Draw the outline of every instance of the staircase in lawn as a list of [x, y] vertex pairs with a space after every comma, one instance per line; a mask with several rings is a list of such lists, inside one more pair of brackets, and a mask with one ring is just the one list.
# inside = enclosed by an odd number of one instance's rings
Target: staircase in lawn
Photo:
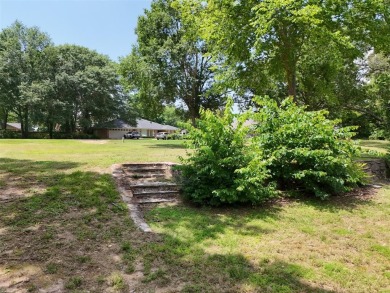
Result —
[[139, 163], [135, 164], [129, 164], [113, 165], [113, 176], [116, 182], [119, 191], [123, 200], [129, 209], [130, 215], [136, 225], [144, 232], [153, 232], [145, 221], [139, 207], [141, 205], [156, 203], [161, 203], [178, 202], [180, 199], [179, 186], [175, 181], [175, 172], [172, 167], [176, 164], [170, 163]]
[[143, 164], [122, 164], [123, 175], [122, 180], [124, 183], [124, 188], [129, 191], [133, 203], [141, 204], [148, 203], [173, 202], [179, 200], [179, 186], [173, 181], [172, 170], [173, 164], [163, 163], [145, 163]]

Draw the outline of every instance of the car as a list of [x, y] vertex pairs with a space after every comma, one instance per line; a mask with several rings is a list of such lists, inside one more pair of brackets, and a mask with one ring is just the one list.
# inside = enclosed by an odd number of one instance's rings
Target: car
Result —
[[140, 135], [138, 131], [131, 131], [133, 132], [129, 132], [125, 134], [124, 133], [124, 138], [131, 139], [139, 139], [140, 137]]
[[157, 140], [161, 139], [166, 140], [168, 137], [168, 133], [166, 132], [160, 132], [156, 134], [156, 138]]

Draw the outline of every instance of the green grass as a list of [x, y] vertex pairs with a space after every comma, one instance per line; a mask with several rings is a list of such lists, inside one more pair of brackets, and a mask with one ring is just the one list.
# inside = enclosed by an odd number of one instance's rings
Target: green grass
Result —
[[0, 141], [0, 158], [26, 160], [26, 166], [29, 161], [40, 162], [44, 168], [56, 168], [56, 163], [62, 169], [98, 171], [108, 172], [111, 165], [116, 163], [133, 162], [154, 162], [156, 161], [179, 162], [178, 156], [184, 156], [186, 151], [181, 140], [173, 140], [159, 141], [151, 139], [129, 140], [122, 141], [120, 140], [69, 140], [13, 140], [5, 139]]
[[164, 236], [164, 243], [159, 245], [150, 244], [151, 255], [164, 252], [166, 262], [173, 268], [178, 267], [185, 270], [192, 286], [202, 291], [213, 292], [227, 292], [231, 287], [233, 292], [253, 292], [257, 290], [267, 292], [320, 292], [385, 292], [390, 289], [389, 269], [390, 233], [388, 227], [390, 220], [390, 188], [386, 187], [371, 199], [345, 198], [336, 198], [328, 202], [308, 199], [260, 208], [211, 209], [181, 206], [177, 207], [158, 207], [148, 213], [147, 218], [152, 227]]
[[[390, 187], [386, 186], [376, 194], [371, 190], [362, 190], [359, 196], [336, 197], [326, 201], [304, 198], [268, 204], [264, 207], [202, 208], [185, 204], [174, 206], [153, 206], [144, 210], [148, 222], [157, 233], [145, 234], [135, 228], [109, 174], [111, 165], [115, 163], [153, 161], [178, 161], [178, 156], [186, 153], [180, 141], [141, 140], [137, 141], [108, 141], [104, 145], [83, 141], [61, 140], [0, 140], [0, 285], [17, 280], [21, 276], [26, 276], [31, 281], [14, 285], [14, 291], [38, 292], [63, 280], [63, 292], [156, 292], [390, 292], [390, 231]], [[372, 141], [362, 142], [365, 147], [373, 147]]]
[[360, 140], [358, 144], [362, 147], [363, 150], [377, 152], [380, 154], [386, 154], [390, 149], [390, 143], [389, 141], [381, 140]]

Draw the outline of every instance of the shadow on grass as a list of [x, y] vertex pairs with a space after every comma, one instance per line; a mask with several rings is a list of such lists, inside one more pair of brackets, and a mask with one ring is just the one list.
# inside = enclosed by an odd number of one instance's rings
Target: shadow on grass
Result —
[[[162, 223], [164, 230], [170, 232], [161, 234], [164, 240], [160, 242], [147, 243], [143, 250], [144, 258], [151, 267], [161, 267], [165, 269], [166, 276], [175, 276], [179, 267], [181, 279], [185, 279], [185, 285], [182, 292], [264, 292], [334, 292], [311, 286], [305, 279], [309, 278], [311, 271], [299, 265], [282, 261], [278, 259], [263, 259], [251, 261], [241, 253], [212, 253], [214, 247], [208, 245], [210, 239], [217, 245], [222, 241], [228, 241], [224, 248], [229, 247], [230, 242], [241, 241], [241, 235], [261, 238], [262, 234], [272, 233], [277, 224], [279, 208], [264, 209], [253, 211], [253, 209], [234, 209], [230, 211], [221, 209], [198, 209], [183, 207], [163, 207], [151, 210], [148, 216], [150, 221], [156, 220]], [[274, 223], [272, 225], [261, 227], [250, 222], [255, 219], [262, 219], [264, 223]], [[229, 235], [231, 230], [237, 235], [223, 238], [218, 238], [222, 234]], [[208, 248], [205, 251], [204, 244]]]
[[230, 254], [226, 255], [214, 254], [212, 255], [206, 255], [202, 260], [198, 260], [191, 264], [194, 266], [190, 268], [185, 263], [178, 263], [182, 269], [190, 269], [189, 279], [187, 285], [183, 288], [182, 292], [325, 292], [336, 292], [312, 286], [303, 280], [308, 271], [298, 265], [278, 260], [268, 263], [263, 263], [256, 267], [252, 265], [240, 254]]
[[[19, 198], [0, 203], [0, 272], [3, 267], [15, 268], [17, 277], [30, 273], [23, 270], [24, 266], [31, 266], [39, 268], [28, 283], [14, 281], [10, 272], [9, 287], [5, 288], [6, 292], [28, 292], [32, 288], [41, 289], [40, 278], [46, 280], [44, 284], [48, 285], [48, 280], [52, 279], [53, 283], [60, 279], [72, 279], [77, 270], [77, 277], [82, 279], [83, 283], [80, 289], [86, 289], [90, 292], [96, 292], [96, 288], [103, 287], [98, 281], [98, 274], [104, 274], [108, 275], [118, 266], [112, 260], [107, 252], [108, 243], [118, 243], [115, 247], [128, 240], [135, 229], [128, 217], [126, 208], [122, 202], [116, 189], [111, 175], [78, 171], [70, 173], [63, 172], [80, 165], [72, 162], [38, 162], [25, 160], [1, 159], [0, 164], [2, 174], [7, 176], [11, 183], [7, 181], [4, 189], [15, 180], [24, 182], [26, 186], [19, 185], [22, 192], [26, 192], [26, 197]], [[40, 194], [30, 193], [30, 188], [37, 182], [46, 186]], [[0, 292], [2, 287], [1, 278], [5, 276], [0, 275]], [[103, 269], [100, 263], [104, 263]]]
[[[326, 201], [310, 198], [293, 199], [271, 204], [264, 207], [216, 208], [197, 208], [189, 205], [156, 207], [145, 214], [148, 223], [156, 225], [163, 238], [161, 242], [147, 243], [143, 251], [144, 257], [149, 262], [151, 267], [163, 267], [167, 276], [174, 276], [180, 267], [181, 277], [186, 280], [186, 285], [181, 292], [337, 292], [317, 287], [311, 281], [315, 272], [313, 268], [291, 262], [287, 262], [276, 255], [269, 259], [267, 252], [253, 259], [249, 258], [250, 251], [265, 234], [278, 235], [278, 231], [284, 227], [282, 211], [290, 204], [300, 204], [313, 206], [317, 209], [337, 213], [341, 210], [351, 210], [370, 203], [369, 199], [350, 195], [333, 197]], [[237, 253], [237, 249], [250, 249], [244, 254]], [[247, 241], [253, 245], [246, 245]]]
[[[249, 224], [252, 220], [260, 219], [266, 222], [275, 222], [278, 218], [278, 214], [280, 210], [280, 206], [275, 205], [265, 208], [240, 207], [238, 208], [198, 208], [189, 206], [167, 207], [157, 208], [147, 213], [147, 222], [164, 222], [164, 227], [173, 231], [180, 229], [191, 231], [191, 236], [186, 240], [189, 242], [200, 242], [209, 239], [215, 239], [219, 234], [223, 234], [228, 229], [233, 229], [240, 234], [247, 235], [259, 235], [273, 232], [273, 230], [267, 227], [260, 227]], [[181, 234], [182, 240], [189, 235]]]
[[[27, 263], [37, 266], [43, 271], [53, 276], [53, 280], [64, 279], [72, 279], [76, 274], [83, 282], [78, 289], [97, 293], [109, 285], [100, 281], [119, 267], [133, 269], [136, 257], [142, 263], [144, 278], [139, 292], [153, 291], [156, 287], [173, 286], [184, 282], [182, 292], [231, 292], [248, 291], [271, 292], [333, 292], [311, 286], [305, 282], [312, 271], [296, 264], [285, 262], [277, 258], [272, 260], [264, 259], [256, 264], [239, 253], [213, 253], [211, 249], [206, 251], [199, 243], [210, 240], [218, 240], [219, 236], [232, 230], [239, 235], [254, 236], [271, 233], [276, 229], [282, 205], [275, 204], [260, 208], [222, 208], [216, 209], [185, 207], [165, 207], [152, 210], [147, 217], [150, 222], [161, 221], [169, 233], [152, 236], [143, 234], [135, 230], [120, 199], [110, 175], [91, 172], [75, 172], [68, 174], [57, 170], [65, 171], [78, 166], [75, 162], [37, 162], [25, 160], [0, 159], [0, 168], [11, 176], [19, 177], [22, 181], [39, 180], [47, 187], [44, 193], [0, 205], [0, 229], [5, 228], [0, 235], [0, 266], [21, 266]], [[129, 251], [128, 263], [114, 261], [113, 254], [121, 254], [121, 245], [123, 250]], [[261, 219], [262, 225], [254, 225], [251, 220]], [[235, 238], [226, 241], [241, 241], [241, 237]]]
[[184, 143], [179, 144], [169, 143], [156, 143], [158, 144], [154, 144], [147, 147], [151, 148], [155, 148], [170, 149], [186, 149], [186, 145], [185, 147]]
[[0, 158], [0, 170], [13, 174], [18, 174], [23, 175], [30, 174], [52, 173], [58, 171], [63, 171], [75, 168], [80, 166], [80, 163], [72, 162], [50, 161], [43, 161], [21, 160], [5, 158]]
[[296, 199], [303, 204], [311, 206], [321, 211], [326, 211], [336, 213], [342, 210], [348, 211], [350, 212], [358, 208], [370, 205], [373, 203], [373, 198], [378, 190], [372, 187], [360, 187], [350, 192], [341, 195], [331, 196], [324, 200], [311, 196], [300, 196]]

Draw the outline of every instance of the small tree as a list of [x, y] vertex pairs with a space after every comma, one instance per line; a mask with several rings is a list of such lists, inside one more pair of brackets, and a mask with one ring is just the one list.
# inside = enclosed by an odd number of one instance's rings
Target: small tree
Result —
[[263, 151], [262, 155], [267, 161], [267, 167], [273, 180], [277, 182], [280, 189], [299, 189], [316, 195], [321, 198], [325, 198], [330, 195], [345, 192], [356, 186], [364, 180], [365, 175], [361, 167], [353, 159], [358, 153], [358, 149], [352, 141], [354, 127], [338, 127], [340, 121], [327, 119], [327, 111], [305, 111], [305, 107], [298, 106], [289, 98], [283, 101], [280, 107], [272, 100], [265, 98], [256, 98], [259, 108], [258, 112], [252, 116], [256, 122], [255, 141]]
[[224, 112], [216, 114], [208, 110], [201, 110], [201, 117], [194, 128], [189, 124], [185, 126], [189, 131], [191, 140], [187, 143], [194, 151], [188, 154], [188, 158], [181, 160], [185, 164], [181, 165], [184, 195], [195, 203], [213, 205], [240, 203], [259, 203], [275, 195], [274, 187], [268, 183], [269, 174], [265, 168], [266, 162], [262, 160], [261, 150], [254, 144], [248, 143], [248, 133], [249, 129], [245, 124], [249, 114], [233, 115], [232, 110], [233, 102], [230, 98]]

